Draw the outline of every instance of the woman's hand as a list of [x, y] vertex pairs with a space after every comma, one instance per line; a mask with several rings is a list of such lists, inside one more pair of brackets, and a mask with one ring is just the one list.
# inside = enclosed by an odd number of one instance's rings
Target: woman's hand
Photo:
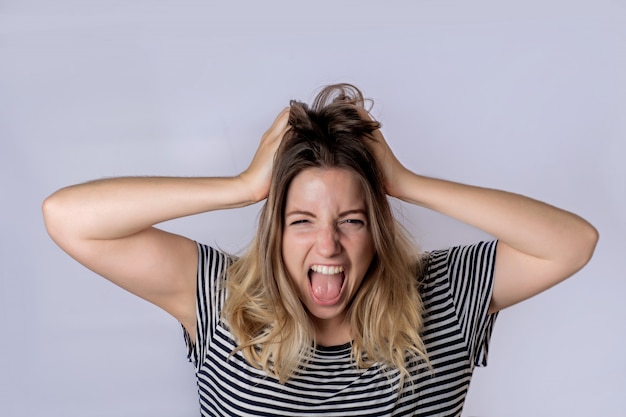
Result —
[[[373, 153], [378, 162], [380, 167], [383, 171], [384, 184], [387, 195], [401, 199], [402, 179], [407, 170], [399, 161], [394, 154], [385, 139], [379, 128], [372, 133], [373, 141], [369, 141], [368, 144], [370, 149]], [[373, 120], [369, 113], [365, 109], [359, 108], [363, 118], [367, 120]]]
[[402, 184], [401, 180], [404, 174], [407, 170], [399, 161], [393, 153], [380, 130], [379, 129], [372, 133], [375, 140], [371, 147], [379, 164], [383, 171], [384, 179], [384, 184], [387, 194], [393, 197], [402, 198], [401, 194]]
[[289, 128], [288, 122], [290, 108], [285, 108], [278, 115], [271, 126], [263, 135], [259, 146], [248, 168], [243, 172], [239, 176], [248, 190], [253, 201], [257, 202], [266, 198], [269, 191], [273, 166], [274, 156], [285, 134]]

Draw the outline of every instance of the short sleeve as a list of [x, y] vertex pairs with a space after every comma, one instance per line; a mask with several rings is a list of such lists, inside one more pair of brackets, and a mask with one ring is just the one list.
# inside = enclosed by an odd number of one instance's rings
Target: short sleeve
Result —
[[205, 354], [207, 352], [211, 337], [220, 319], [220, 313], [224, 300], [224, 291], [221, 283], [226, 269], [230, 262], [230, 258], [222, 252], [203, 244], [198, 243], [197, 287], [196, 292], [196, 338], [195, 342], [183, 326], [184, 339], [186, 344], [188, 360], [194, 364], [197, 371], [204, 360]]
[[431, 261], [439, 265], [447, 282], [458, 323], [467, 347], [469, 356], [473, 366], [486, 366], [489, 343], [497, 314], [488, 314], [489, 307], [493, 291], [495, 258], [496, 254], [497, 241], [489, 241], [466, 246], [456, 246], [444, 251], [438, 251], [431, 253]]

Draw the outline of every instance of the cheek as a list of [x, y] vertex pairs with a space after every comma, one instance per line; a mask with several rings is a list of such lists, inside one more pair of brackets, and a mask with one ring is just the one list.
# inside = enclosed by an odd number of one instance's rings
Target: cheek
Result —
[[288, 273], [291, 275], [292, 279], [296, 277], [299, 271], [301, 270], [304, 263], [304, 258], [306, 254], [306, 248], [307, 242], [300, 236], [288, 233], [284, 233], [281, 248], [283, 261]]
[[303, 232], [288, 232], [283, 235], [282, 247], [283, 253], [306, 253], [311, 247], [315, 242], [315, 234], [308, 232]]
[[355, 235], [350, 239], [350, 243], [356, 252], [358, 252], [361, 257], [372, 257], [375, 251], [375, 247], [372, 235], [369, 231], [362, 231]]
[[366, 271], [369, 267], [374, 257], [376, 252], [374, 243], [371, 235], [368, 235], [362, 244], [359, 255], [361, 268]]

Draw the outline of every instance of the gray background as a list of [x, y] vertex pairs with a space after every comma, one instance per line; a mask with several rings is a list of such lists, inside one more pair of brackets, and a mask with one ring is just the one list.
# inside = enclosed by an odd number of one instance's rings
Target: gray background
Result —
[[[523, 193], [579, 213], [599, 228], [601, 239], [594, 258], [586, 268], [561, 286], [501, 313], [492, 341], [488, 368], [477, 370], [466, 405], [464, 416], [626, 416], [625, 324], [624, 239], [626, 232], [626, 6], [624, 1], [443, 1], [280, 1], [238, 2], [154, 0], [62, 1], [0, 0], [0, 277], [0, 416], [198, 416], [193, 367], [186, 362], [180, 326], [167, 314], [113, 286], [70, 259], [47, 238], [39, 210], [44, 197], [62, 186], [97, 178], [126, 175], [230, 175], [244, 170], [262, 133], [291, 97], [309, 101], [320, 86], [341, 80], [355, 83], [377, 101], [374, 110], [394, 151], [405, 164], [418, 173]], [[212, 213], [168, 223], [162, 227], [235, 252], [245, 246], [253, 233], [258, 205], [244, 209]], [[400, 204], [397, 211], [425, 250], [487, 238], [483, 233], [420, 208]]]

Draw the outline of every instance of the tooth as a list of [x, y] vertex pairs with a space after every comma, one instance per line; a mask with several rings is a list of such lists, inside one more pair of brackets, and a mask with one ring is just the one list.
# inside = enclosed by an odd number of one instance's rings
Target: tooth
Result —
[[312, 265], [310, 269], [315, 272], [327, 275], [332, 274], [336, 274], [340, 273], [344, 271], [344, 267], [342, 266], [328, 266], [316, 265]]

